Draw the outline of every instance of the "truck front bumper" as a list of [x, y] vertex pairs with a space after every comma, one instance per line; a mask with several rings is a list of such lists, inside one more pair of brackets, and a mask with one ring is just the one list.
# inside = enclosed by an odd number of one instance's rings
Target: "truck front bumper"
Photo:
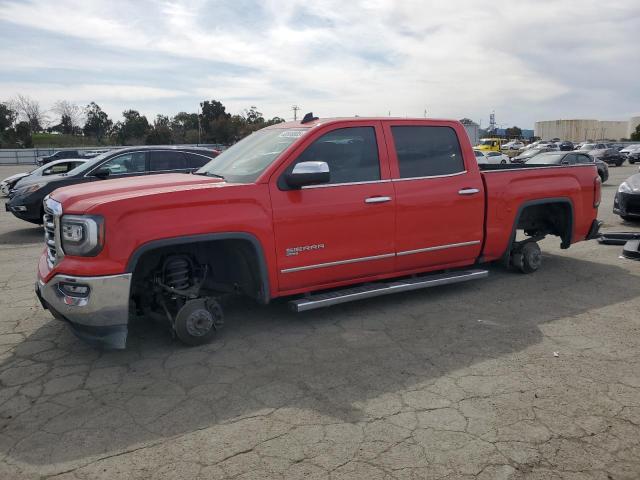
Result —
[[36, 293], [43, 307], [51, 312], [55, 318], [66, 321], [77, 336], [93, 346], [120, 349], [125, 349], [128, 329], [129, 309], [129, 299], [132, 273], [115, 275], [91, 277], [72, 276], [59, 274], [46, 283], [39, 278], [35, 286]]

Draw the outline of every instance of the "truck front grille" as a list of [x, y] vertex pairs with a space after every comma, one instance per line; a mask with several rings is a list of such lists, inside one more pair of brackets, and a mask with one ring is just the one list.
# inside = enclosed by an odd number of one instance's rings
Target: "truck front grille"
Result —
[[53, 268], [61, 258], [64, 255], [59, 247], [59, 235], [58, 228], [59, 222], [62, 212], [61, 204], [47, 197], [44, 199], [44, 214], [43, 218], [44, 236], [47, 254], [47, 262], [50, 268]]
[[53, 212], [49, 211], [45, 208], [45, 213], [43, 218], [44, 230], [45, 241], [47, 249], [47, 259], [50, 269], [55, 265], [57, 258], [57, 249], [55, 239], [56, 232]]

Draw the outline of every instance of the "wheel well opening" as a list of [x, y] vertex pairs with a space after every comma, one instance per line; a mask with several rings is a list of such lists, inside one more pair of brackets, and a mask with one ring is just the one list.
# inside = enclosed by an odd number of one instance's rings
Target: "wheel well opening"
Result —
[[133, 270], [131, 297], [136, 298], [147, 296], [156, 274], [161, 270], [166, 259], [172, 256], [186, 256], [192, 259], [193, 263], [206, 270], [206, 276], [202, 284], [203, 295], [217, 295], [234, 293], [244, 295], [262, 302], [268, 293], [264, 291], [265, 287], [262, 281], [260, 259], [255, 247], [249, 240], [239, 239], [221, 239], [180, 244], [174, 244], [151, 249], [141, 254], [137, 261]]
[[569, 248], [571, 242], [573, 223], [571, 205], [566, 202], [551, 202], [526, 206], [520, 213], [515, 229], [523, 231], [527, 237], [543, 238], [547, 235], [554, 235], [561, 238], [561, 249]]

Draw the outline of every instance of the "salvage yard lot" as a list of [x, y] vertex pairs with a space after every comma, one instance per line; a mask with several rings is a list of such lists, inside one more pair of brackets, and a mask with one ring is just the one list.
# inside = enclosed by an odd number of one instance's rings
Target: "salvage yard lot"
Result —
[[[227, 309], [226, 327], [210, 345], [190, 349], [171, 339], [167, 332], [150, 323], [134, 326], [126, 351], [100, 352], [87, 347], [39, 306], [33, 292], [36, 261], [42, 248], [42, 230], [0, 213], [0, 479], [51, 477], [59, 479], [114, 478], [417, 478], [640, 479], [640, 263], [619, 258], [621, 247], [584, 242], [562, 252], [555, 237], [541, 243], [544, 260], [540, 271], [529, 276], [493, 267], [487, 280], [374, 299], [296, 315], [282, 301], [265, 308], [242, 304]], [[638, 169], [627, 165], [611, 169], [599, 215], [608, 230], [640, 230], [640, 224], [625, 224], [611, 212], [614, 193], [621, 181]], [[25, 167], [0, 167], [1, 179]]]

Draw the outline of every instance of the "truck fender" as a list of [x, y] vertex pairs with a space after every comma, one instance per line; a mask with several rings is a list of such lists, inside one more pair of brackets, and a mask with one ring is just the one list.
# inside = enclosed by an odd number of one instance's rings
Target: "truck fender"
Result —
[[262, 246], [258, 239], [252, 234], [244, 232], [226, 232], [222, 233], [201, 234], [155, 240], [144, 244], [137, 248], [130, 257], [126, 269], [126, 273], [133, 273], [139, 260], [144, 253], [159, 248], [163, 247], [205, 242], [220, 240], [242, 240], [250, 242], [255, 251], [258, 262], [260, 280], [261, 284], [261, 294], [260, 303], [268, 304], [270, 300], [269, 278], [266, 260]]

